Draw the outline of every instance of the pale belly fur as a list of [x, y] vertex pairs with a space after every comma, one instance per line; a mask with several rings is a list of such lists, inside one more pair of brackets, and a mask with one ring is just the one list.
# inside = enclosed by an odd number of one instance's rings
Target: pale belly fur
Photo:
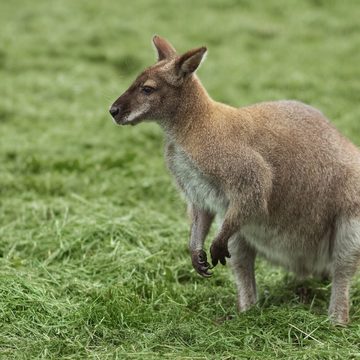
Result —
[[[329, 273], [330, 270], [331, 258], [329, 246], [330, 242], [331, 230], [326, 233], [323, 238], [316, 241], [311, 241], [314, 245], [309, 247], [309, 241], [303, 238], [299, 238], [296, 234], [289, 231], [280, 231], [277, 227], [273, 226], [266, 220], [262, 221], [258, 220], [255, 223], [245, 224], [241, 227], [240, 233], [252, 247], [256, 249], [258, 254], [264, 257], [272, 263], [278, 265], [282, 266], [300, 276], [306, 276], [311, 274], [320, 275]], [[216, 213], [220, 224], [228, 206], [228, 200], [225, 195], [215, 183], [201, 172], [195, 164], [188, 158], [184, 152], [177, 148], [173, 156], [170, 168], [180, 185], [187, 200], [191, 203], [195, 204], [199, 207]], [[236, 234], [231, 241], [236, 241]]]
[[265, 223], [257, 223], [253, 224], [247, 224], [242, 227], [240, 232], [244, 237], [248, 243], [256, 249], [258, 254], [264, 257], [274, 264], [282, 266], [300, 276], [317, 275], [328, 275], [331, 271], [331, 252], [329, 248], [331, 232], [331, 228], [319, 241], [311, 241], [314, 245], [309, 247], [309, 239], [299, 238], [296, 234], [289, 232], [280, 232], [277, 228]]

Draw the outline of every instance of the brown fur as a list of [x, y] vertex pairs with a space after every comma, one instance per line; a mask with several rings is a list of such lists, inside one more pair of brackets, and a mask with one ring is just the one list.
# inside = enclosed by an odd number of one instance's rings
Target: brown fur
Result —
[[[348, 322], [348, 292], [350, 279], [355, 272], [360, 260], [360, 151], [340, 134], [318, 110], [296, 101], [266, 102], [238, 109], [212, 100], [194, 73], [207, 51], [204, 47], [192, 50], [178, 57], [175, 50], [165, 39], [156, 36], [153, 41], [158, 51], [158, 63], [144, 71], [127, 91], [113, 104], [112, 108], [121, 109], [114, 119], [120, 124], [133, 123], [155, 118], [165, 131], [167, 164], [188, 201], [193, 219], [190, 246], [194, 268], [203, 276], [211, 276], [203, 245], [214, 215], [218, 215], [222, 222], [219, 232], [211, 246], [212, 261], [215, 266], [219, 260], [223, 265], [230, 256], [238, 286], [240, 310], [245, 310], [256, 301], [254, 262], [257, 253], [301, 275], [330, 273], [334, 284], [329, 313], [334, 322], [342, 324]], [[151, 89], [145, 89], [151, 83]]]

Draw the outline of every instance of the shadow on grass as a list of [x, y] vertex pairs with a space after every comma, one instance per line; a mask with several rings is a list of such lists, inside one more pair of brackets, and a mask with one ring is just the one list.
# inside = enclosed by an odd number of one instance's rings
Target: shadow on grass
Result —
[[265, 285], [265, 287], [259, 293], [259, 297], [258, 306], [263, 309], [275, 306], [289, 305], [302, 306], [310, 309], [311, 311], [323, 313], [326, 311], [327, 305], [330, 298], [331, 288], [331, 282], [328, 280], [323, 280], [314, 278], [304, 279], [298, 279], [291, 275], [285, 275], [284, 277], [276, 281], [270, 286]]

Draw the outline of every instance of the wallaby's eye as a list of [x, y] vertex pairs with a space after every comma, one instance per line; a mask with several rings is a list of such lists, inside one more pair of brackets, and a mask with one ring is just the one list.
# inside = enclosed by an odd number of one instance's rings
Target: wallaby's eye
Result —
[[141, 92], [146, 95], [148, 95], [154, 92], [155, 90], [156, 89], [150, 86], [144, 86], [142, 87], [141, 88]]

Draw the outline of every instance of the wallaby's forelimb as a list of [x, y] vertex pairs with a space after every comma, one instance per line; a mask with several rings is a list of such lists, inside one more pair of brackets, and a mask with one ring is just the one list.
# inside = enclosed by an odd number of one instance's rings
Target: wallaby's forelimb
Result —
[[[262, 156], [257, 153], [251, 153], [245, 149], [240, 149], [244, 157], [240, 162], [238, 157], [226, 154], [214, 172], [224, 185], [225, 191], [229, 200], [229, 204], [220, 230], [213, 242], [210, 249], [213, 267], [219, 262], [224, 265], [226, 264], [226, 257], [230, 258], [227, 244], [230, 237], [240, 230], [240, 226], [247, 222], [249, 218], [253, 218], [267, 213], [267, 202], [271, 192], [272, 180], [272, 172]], [[230, 169], [242, 169], [231, 177], [227, 176], [232, 170]]]
[[204, 210], [199, 209], [193, 205], [190, 205], [190, 213], [192, 220], [191, 231], [190, 235], [189, 248], [191, 254], [192, 264], [194, 268], [200, 275], [204, 277], [208, 277], [213, 274], [209, 271], [210, 265], [207, 261], [207, 256], [203, 248], [204, 243], [214, 218], [214, 215]]

